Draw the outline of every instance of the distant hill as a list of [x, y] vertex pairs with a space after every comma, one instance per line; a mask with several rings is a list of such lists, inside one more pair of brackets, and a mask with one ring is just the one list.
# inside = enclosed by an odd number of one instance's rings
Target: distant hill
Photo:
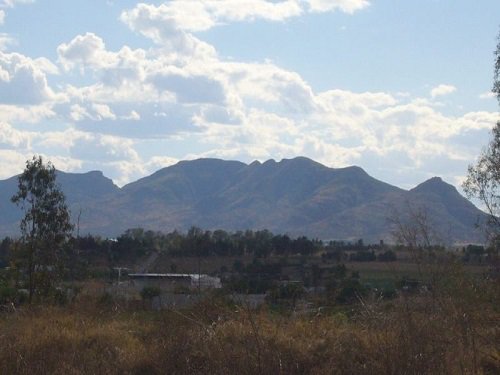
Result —
[[[288, 233], [293, 236], [302, 235], [324, 239], [363, 239], [367, 241], [391, 240], [392, 228], [388, 218], [396, 212], [404, 216], [409, 206], [425, 209], [434, 229], [446, 240], [452, 242], [481, 242], [484, 238], [474, 225], [486, 215], [458, 193], [454, 187], [435, 177], [407, 191], [377, 180], [358, 167], [333, 169], [303, 157], [279, 161], [254, 162], [248, 165], [240, 162], [215, 159], [202, 159], [180, 162], [120, 188], [98, 171], [79, 174], [58, 172], [58, 180], [67, 197], [75, 222], [80, 215], [80, 233], [91, 233], [114, 237], [131, 227], [142, 227], [146, 229], [168, 231], [175, 229], [185, 230], [192, 226], [198, 226], [204, 229], [224, 229], [228, 230], [267, 229], [277, 233]], [[13, 177], [0, 182], [0, 236], [17, 234], [20, 211], [9, 200], [17, 189], [17, 179]]]

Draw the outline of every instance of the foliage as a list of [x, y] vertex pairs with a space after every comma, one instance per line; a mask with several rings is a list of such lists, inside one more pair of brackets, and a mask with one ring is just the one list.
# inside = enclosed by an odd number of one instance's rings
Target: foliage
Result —
[[305, 291], [303, 286], [299, 283], [285, 283], [287, 284], [282, 284], [272, 289], [271, 290], [268, 296], [269, 301], [273, 303], [280, 303], [284, 301], [290, 302], [292, 306], [295, 306], [297, 300], [305, 295]]
[[495, 93], [500, 104], [500, 34], [499, 32], [498, 38], [498, 42], [497, 47], [495, 53], [494, 77], [494, 83], [493, 85], [492, 92]]
[[68, 241], [73, 227], [70, 222], [70, 217], [63, 193], [56, 182], [56, 172], [54, 166], [50, 163], [44, 164], [41, 156], [32, 159], [27, 161], [25, 170], [18, 178], [18, 192], [11, 198], [12, 202], [20, 206], [24, 213], [24, 216], [20, 223], [23, 246], [21, 253], [17, 255], [22, 267], [26, 269], [28, 280], [29, 299], [31, 303], [34, 293], [47, 296], [54, 284], [61, 276], [66, 255]]
[[469, 198], [475, 198], [479, 199], [487, 211], [491, 215], [488, 224], [489, 233], [494, 237], [500, 228], [500, 222], [498, 218], [500, 213], [500, 121], [496, 125], [492, 130], [492, 138], [486, 149], [482, 152], [478, 159], [476, 164], [469, 166], [467, 177], [463, 185], [464, 190]]
[[[498, 241], [500, 233], [500, 137], [500, 121], [498, 121], [492, 130], [492, 136], [490, 142], [480, 155], [475, 165], [469, 165], [467, 177], [463, 184], [463, 189], [469, 198], [475, 198], [479, 200], [490, 215], [485, 227], [490, 240], [495, 247], [498, 247]], [[500, 33], [498, 39], [498, 44], [495, 53], [494, 76], [494, 82], [492, 92], [496, 94], [497, 98], [500, 104]]]
[[8, 264], [10, 259], [13, 242], [12, 238], [6, 237], [0, 242], [0, 268], [7, 267]]
[[225, 289], [231, 292], [239, 293], [244, 294], [261, 294], [265, 293], [275, 285], [272, 279], [266, 278], [262, 278], [258, 276], [241, 275], [237, 276], [233, 276], [225, 281]]
[[336, 302], [345, 304], [348, 303], [354, 303], [367, 293], [367, 289], [360, 282], [358, 278], [353, 277], [342, 280], [339, 289], [339, 291], [336, 297]]
[[155, 286], [147, 286], [143, 288], [140, 293], [142, 298], [145, 300], [149, 300], [160, 295], [161, 294], [161, 290], [159, 287]]
[[275, 235], [267, 230], [251, 231], [253, 230], [239, 231], [232, 233], [222, 230], [206, 231], [193, 227], [184, 235], [175, 231], [166, 235], [157, 234], [158, 243], [162, 244], [162, 249], [167, 250], [172, 256], [194, 256], [198, 257], [215, 256], [232, 256], [253, 255], [259, 258], [266, 258], [272, 255], [290, 255], [295, 254], [310, 255], [318, 251], [321, 247], [321, 241], [309, 239], [303, 236], [293, 239], [286, 235]]
[[377, 258], [379, 261], [386, 262], [392, 262], [397, 260], [397, 257], [395, 252], [391, 250], [388, 250], [378, 255]]
[[0, 374], [23, 373], [79, 374], [88, 373], [121, 374], [355, 374], [495, 374], [500, 371], [500, 330], [496, 323], [500, 317], [498, 309], [499, 286], [490, 280], [473, 280], [458, 272], [447, 273], [446, 282], [434, 293], [399, 296], [388, 303], [367, 300], [352, 313], [346, 315], [339, 312], [287, 317], [265, 309], [253, 310], [240, 306], [230, 306], [213, 297], [189, 309], [158, 311], [124, 310], [114, 305], [106, 307], [83, 295], [72, 305], [65, 307], [40, 306], [8, 314], [0, 314], [0, 336], [5, 344], [0, 346]]
[[408, 201], [404, 209], [400, 211], [394, 209], [388, 220], [392, 227], [392, 235], [397, 244], [403, 245], [411, 251], [414, 261], [418, 261], [418, 257], [423, 253], [421, 250], [427, 250], [442, 245], [443, 241], [440, 234], [435, 231], [435, 224], [429, 214], [427, 207], [416, 205]]
[[352, 253], [349, 258], [352, 261], [365, 262], [374, 261], [376, 260], [376, 256], [374, 252], [375, 251], [357, 251], [356, 253]]

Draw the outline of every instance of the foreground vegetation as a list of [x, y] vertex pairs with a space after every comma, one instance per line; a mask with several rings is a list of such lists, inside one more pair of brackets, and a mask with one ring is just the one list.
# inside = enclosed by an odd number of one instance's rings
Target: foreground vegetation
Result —
[[476, 278], [464, 273], [460, 267], [451, 264], [434, 282], [432, 289], [413, 293], [401, 292], [389, 301], [370, 294], [349, 305], [338, 305], [328, 310], [318, 310], [301, 315], [269, 305], [256, 310], [230, 303], [222, 296], [208, 295], [205, 301], [189, 309], [156, 311], [144, 310], [141, 304], [128, 303], [101, 294], [101, 286], [91, 288], [89, 281], [77, 298], [66, 306], [42, 305], [23, 306], [0, 314], [0, 373], [103, 374], [153, 374], [158, 373], [181, 374], [328, 374], [498, 374], [500, 370], [500, 289], [498, 281], [488, 277]]

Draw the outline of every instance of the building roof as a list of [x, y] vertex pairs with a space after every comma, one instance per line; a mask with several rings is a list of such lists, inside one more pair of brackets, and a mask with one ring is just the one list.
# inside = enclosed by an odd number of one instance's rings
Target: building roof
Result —
[[166, 273], [129, 273], [128, 276], [132, 278], [191, 278], [193, 279], [208, 277], [207, 275], [203, 274], [188, 274]]

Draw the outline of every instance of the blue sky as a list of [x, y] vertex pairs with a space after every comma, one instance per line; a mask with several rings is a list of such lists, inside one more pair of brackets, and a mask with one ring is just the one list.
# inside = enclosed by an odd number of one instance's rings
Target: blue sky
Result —
[[141, 2], [127, 0], [0, 0], [0, 179], [21, 172], [25, 161], [35, 153], [45, 155], [61, 170], [77, 172], [100, 169], [120, 186], [179, 160], [209, 157], [250, 161], [306, 156], [332, 167], [358, 165], [377, 178], [407, 189], [437, 174], [457, 186], [489, 137], [489, 131], [499, 117], [497, 101], [489, 93], [492, 84], [493, 56], [500, 27], [500, 1], [492, 0], [477, 1], [451, 0], [390, 1], [386, 0], [185, 0]]

